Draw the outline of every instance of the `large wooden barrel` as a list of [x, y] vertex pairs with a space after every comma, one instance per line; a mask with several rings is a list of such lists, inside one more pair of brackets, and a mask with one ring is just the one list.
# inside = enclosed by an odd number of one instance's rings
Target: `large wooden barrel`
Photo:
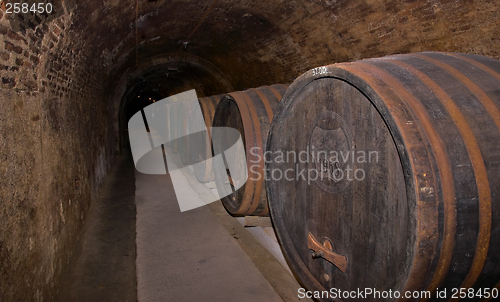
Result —
[[[222, 203], [231, 214], [237, 216], [251, 215], [260, 216], [268, 216], [269, 212], [264, 184], [265, 175], [264, 168], [264, 153], [265, 144], [274, 112], [282, 96], [286, 90], [287, 85], [277, 84], [278, 85], [265, 86], [254, 89], [231, 93], [223, 97], [218, 106], [214, 117], [213, 126], [239, 129], [245, 148], [248, 176], [247, 182], [239, 189], [231, 194], [221, 199]], [[221, 186], [222, 179], [227, 179], [226, 170], [214, 166], [215, 179], [217, 186]]]
[[[453, 300], [452, 295], [463, 288], [471, 301], [480, 300], [479, 294], [487, 288], [498, 295], [500, 266], [500, 61], [476, 55], [449, 53], [425, 52], [318, 67], [303, 74], [292, 83], [280, 103], [272, 124], [267, 145], [271, 158], [266, 166], [271, 179], [266, 185], [271, 217], [285, 257], [302, 284], [310, 291], [329, 291], [336, 294], [320, 296], [319, 301], [330, 301], [335, 295], [345, 301], [414, 301], [419, 299], [406, 299], [405, 294], [419, 296], [421, 291], [432, 291], [432, 301], [440, 292], [440, 301]], [[363, 298], [346, 292], [367, 288], [379, 291], [382, 296], [370, 295]], [[281, 153], [290, 155], [283, 161], [278, 159]], [[398, 300], [396, 291], [402, 295]]]
[[[195, 105], [187, 102], [182, 105], [184, 105], [180, 110], [180, 112], [190, 118], [185, 118], [180, 121], [178, 130], [179, 132], [179, 138], [178, 142], [179, 148], [179, 155], [183, 164], [190, 165], [209, 159], [210, 157], [202, 156], [201, 151], [205, 153], [209, 150], [210, 152], [210, 145], [208, 144], [209, 148], [206, 148], [206, 141], [210, 142], [210, 135], [208, 131], [202, 135], [194, 135], [194, 133], [205, 126], [209, 132], [210, 131], [211, 122], [216, 106], [222, 95], [218, 96], [215, 96], [203, 98], [199, 98]], [[194, 110], [199, 108], [201, 111], [201, 119]], [[210, 124], [206, 124], [205, 120], [209, 122]], [[198, 108], [194, 108], [194, 106], [199, 106]], [[207, 107], [211, 107], [206, 111]], [[205, 162], [201, 165], [205, 166]]]
[[202, 139], [197, 136], [191, 136], [188, 143], [191, 150], [196, 150], [196, 153], [191, 153], [193, 157], [189, 159], [191, 163], [196, 163], [193, 167], [193, 171], [197, 179], [201, 182], [209, 182], [214, 180], [212, 169], [212, 159], [211, 130], [213, 118], [218, 103], [223, 96], [224, 95], [216, 95], [208, 97], [200, 98], [198, 100], [203, 116], [203, 121], [196, 119], [189, 121], [191, 129], [200, 129], [199, 123], [204, 123], [207, 130], [207, 135]]
[[[213, 111], [215, 111], [215, 107], [213, 104], [215, 101], [215, 106], [220, 97], [221, 96], [212, 96], [214, 97], [200, 98], [199, 97], [198, 102], [180, 102], [172, 107], [171, 114], [171, 123], [172, 131], [176, 132], [177, 139], [171, 142], [173, 152], [178, 152], [182, 163], [187, 165], [191, 165], [200, 161], [199, 147], [200, 139], [204, 135], [193, 135], [193, 129], [201, 129], [200, 123], [204, 123], [193, 110], [198, 109], [194, 107], [198, 105], [202, 112], [203, 119], [205, 119], [206, 115], [203, 108], [212, 106], [212, 112], [206, 113], [213, 116]], [[205, 139], [200, 141], [204, 143]]]

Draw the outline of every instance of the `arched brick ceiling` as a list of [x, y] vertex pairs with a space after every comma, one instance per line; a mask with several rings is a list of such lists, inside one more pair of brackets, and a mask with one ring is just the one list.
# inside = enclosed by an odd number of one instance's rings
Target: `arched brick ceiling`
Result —
[[159, 54], [180, 52], [193, 54], [213, 63], [226, 75], [236, 89], [268, 83], [290, 81], [308, 68], [330, 63], [385, 55], [391, 53], [401, 53], [426, 50], [440, 50], [481, 53], [498, 58], [500, 29], [497, 5], [490, 1], [372, 1], [368, 0], [280, 1], [229, 1], [215, 0], [187, 1], [172, 0], [144, 1], [114, 1], [98, 1], [79, 6], [75, 23], [87, 33], [94, 33], [93, 41], [110, 70], [119, 75], [125, 69]]

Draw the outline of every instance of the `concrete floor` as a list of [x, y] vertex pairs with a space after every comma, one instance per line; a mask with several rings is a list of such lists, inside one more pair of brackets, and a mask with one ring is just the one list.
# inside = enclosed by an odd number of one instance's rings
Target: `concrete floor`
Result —
[[118, 158], [103, 186], [99, 199], [93, 206], [82, 235], [61, 285], [58, 301], [298, 301], [297, 294], [298, 284], [287, 268], [275, 258], [276, 251], [271, 253], [234, 218], [228, 215], [219, 201], [190, 211], [180, 212], [169, 175], [147, 175], [135, 171], [130, 155], [125, 154]]

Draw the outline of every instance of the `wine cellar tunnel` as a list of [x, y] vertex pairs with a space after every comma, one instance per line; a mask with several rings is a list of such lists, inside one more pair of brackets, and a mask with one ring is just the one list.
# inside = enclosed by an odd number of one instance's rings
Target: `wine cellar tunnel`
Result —
[[53, 301], [61, 289], [62, 279], [91, 211], [100, 197], [103, 184], [118, 156], [129, 150], [127, 123], [132, 115], [156, 101], [194, 88], [199, 98], [273, 84], [289, 84], [306, 71], [319, 66], [396, 54], [403, 54], [424, 51], [442, 51], [481, 55], [500, 60], [500, 4], [493, 0], [325, 0], [292, 1], [158, 0], [101, 0], [91, 1], [71, 0], [27, 1], [52, 4], [50, 13], [11, 13], [8, 8], [15, 0], [0, 1], [0, 301]]

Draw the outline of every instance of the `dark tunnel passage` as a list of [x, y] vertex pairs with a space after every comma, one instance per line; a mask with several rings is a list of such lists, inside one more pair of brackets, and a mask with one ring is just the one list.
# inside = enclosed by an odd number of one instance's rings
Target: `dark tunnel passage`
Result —
[[29, 1], [54, 4], [51, 12], [11, 13], [9, 4], [22, 1], [0, 0], [0, 279], [0, 301], [53, 301], [59, 290], [62, 272], [66, 269], [91, 208], [99, 196], [103, 182], [118, 155], [129, 149], [127, 123], [132, 115], [156, 101], [194, 88], [199, 98], [271, 84], [289, 83], [309, 69], [325, 65], [393, 54], [423, 51], [443, 51], [478, 54], [500, 60], [500, 18], [498, 1], [480, 0], [311, 0], [303, 1], [143, 0], [57, 0]]
[[155, 102], [172, 95], [186, 91], [191, 89], [195, 89], [198, 97], [202, 97], [220, 94], [229, 91], [233, 91], [231, 84], [216, 67], [200, 58], [190, 55], [181, 54], [179, 55], [165, 55], [157, 57], [149, 61], [145, 66], [138, 71], [134, 72], [133, 79], [127, 82], [126, 91], [122, 98], [120, 108], [120, 131], [121, 147], [127, 146], [128, 136], [126, 123], [133, 115], [141, 109]]

